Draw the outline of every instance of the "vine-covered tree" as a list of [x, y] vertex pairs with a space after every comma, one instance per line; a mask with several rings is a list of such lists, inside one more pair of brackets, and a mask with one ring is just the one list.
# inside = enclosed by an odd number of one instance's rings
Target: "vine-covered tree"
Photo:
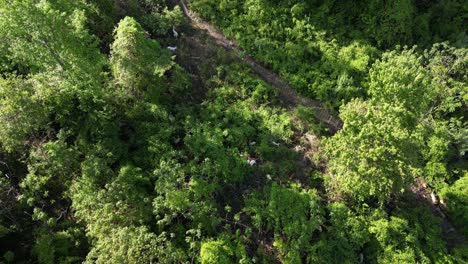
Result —
[[161, 48], [159, 43], [147, 37], [145, 32], [137, 21], [129, 16], [120, 21], [118, 27], [114, 30], [115, 39], [111, 46], [111, 56], [110, 63], [116, 86], [119, 87], [128, 93], [136, 96], [140, 96], [145, 92], [156, 94], [160, 94], [165, 88], [165, 84], [161, 81], [164, 73], [172, 67], [170, 55], [168, 50]]

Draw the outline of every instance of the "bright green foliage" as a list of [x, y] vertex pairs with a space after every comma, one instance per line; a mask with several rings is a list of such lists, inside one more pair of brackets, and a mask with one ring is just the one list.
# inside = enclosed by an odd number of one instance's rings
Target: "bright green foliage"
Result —
[[72, 197], [74, 202], [73, 206], [76, 211], [75, 215], [80, 219], [88, 223], [89, 234], [98, 237], [104, 236], [110, 233], [115, 226], [126, 226], [142, 224], [151, 220], [151, 202], [148, 194], [151, 184], [148, 178], [143, 175], [139, 169], [129, 166], [121, 168], [118, 175], [102, 189], [94, 185], [85, 179], [83, 179], [74, 187], [77, 189]]
[[[240, 66], [234, 66], [226, 81], [215, 76], [215, 80], [226, 82], [226, 86], [212, 91], [200, 111], [202, 115], [194, 117], [187, 117], [186, 126], [190, 129], [184, 139], [186, 156], [202, 158], [203, 164], [199, 165], [197, 159], [182, 163], [170, 157], [181, 157], [167, 142], [174, 140], [173, 132], [178, 127], [169, 125], [169, 120], [174, 120], [174, 116], [169, 115], [162, 106], [147, 102], [141, 102], [127, 113], [137, 131], [128, 139], [131, 144], [139, 144], [139, 148], [129, 153], [134, 162], [148, 168], [154, 168], [151, 174], [140, 175], [142, 169], [123, 167], [117, 177], [107, 164], [112, 162], [114, 156], [110, 153], [102, 155], [98, 149], [89, 151], [89, 155], [82, 164], [82, 178], [77, 181], [72, 189], [72, 198], [76, 216], [88, 226], [88, 234], [95, 239], [92, 252], [104, 250], [108, 235], [123, 227], [155, 224], [158, 246], [162, 248], [170, 248], [170, 252], [190, 252], [184, 256], [194, 257], [198, 255], [201, 248], [201, 234], [216, 234], [216, 228], [221, 222], [218, 212], [218, 205], [212, 198], [223, 193], [218, 183], [230, 185], [248, 178], [255, 170], [247, 165], [244, 158], [239, 158], [239, 152], [248, 150], [248, 142], [253, 138], [263, 139], [257, 154], [265, 157], [265, 171], [275, 172], [282, 164], [274, 165], [273, 161], [285, 158], [279, 154], [282, 149], [272, 146], [271, 140], [287, 140], [292, 134], [288, 115], [279, 108], [274, 108], [264, 105], [259, 107], [255, 104], [268, 100], [273, 92], [264, 84], [252, 79]], [[221, 132], [215, 147], [206, 143], [206, 136], [212, 133], [213, 125], [223, 129], [213, 129]], [[226, 151], [236, 159], [233, 163], [225, 156]], [[236, 255], [236, 259], [247, 259], [246, 254]], [[253, 124], [246, 124], [241, 116], [249, 119]], [[152, 213], [148, 212], [148, 204], [152, 204]], [[232, 169], [226, 169], [226, 164], [232, 165]], [[220, 122], [222, 116], [229, 118]], [[292, 168], [282, 168], [288, 172]], [[196, 143], [201, 139], [204, 143]], [[97, 256], [102, 253], [92, 253]], [[147, 217], [153, 216], [154, 220]], [[192, 129], [197, 128], [200, 132]]]
[[84, 7], [81, 1], [66, 2], [62, 1], [35, 1], [31, 0], [11, 1], [1, 0], [0, 5], [0, 36], [3, 40], [12, 44], [7, 46], [5, 52], [9, 60], [13, 62], [26, 72], [54, 71], [58, 74], [79, 79], [85, 83], [88, 76], [98, 76], [104, 60], [102, 54], [92, 47], [96, 45], [96, 39], [90, 35], [86, 27], [86, 18], [84, 14]]
[[427, 162], [425, 168], [425, 178], [434, 186], [438, 189], [442, 187], [446, 181], [451, 180], [451, 173], [447, 165], [449, 158], [453, 157], [453, 150], [451, 147], [451, 143], [453, 142], [452, 137], [448, 128], [444, 123], [440, 122], [434, 122], [433, 126], [434, 130], [428, 137], [427, 143], [427, 147], [423, 149], [423, 155]]
[[211, 19], [220, 26], [227, 35], [238, 40], [241, 47], [261, 61], [271, 66], [280, 73], [296, 88], [303, 93], [321, 100], [333, 107], [338, 107], [342, 100], [348, 101], [352, 98], [358, 96], [365, 96], [366, 92], [362, 86], [363, 76], [368, 67], [375, 58], [377, 50], [364, 41], [350, 41], [343, 45], [336, 39], [329, 37], [324, 30], [315, 24], [323, 22], [328, 15], [323, 13], [329, 9], [330, 0], [321, 7], [310, 3], [287, 3], [283, 1], [276, 4], [266, 1], [230, 1], [228, 5], [227, 1], [192, 1], [192, 6], [204, 16]]
[[273, 229], [276, 233], [286, 235], [288, 238], [301, 240], [304, 239], [309, 239], [307, 235], [313, 232], [321, 222], [319, 205], [318, 202], [318, 197], [313, 191], [305, 192], [304, 190], [302, 193], [296, 185], [291, 189], [287, 189], [274, 185], [273, 185], [270, 192], [270, 200], [266, 209], [269, 213], [266, 220], [268, 227]]
[[33, 88], [33, 81], [18, 77], [16, 78], [12, 77], [4, 79], [0, 77], [0, 125], [3, 129], [0, 129], [0, 144], [2, 148], [8, 151], [12, 151], [16, 149], [20, 149], [25, 144], [27, 140], [34, 140], [33, 135], [46, 127], [48, 119], [48, 109], [44, 106], [40, 95]]
[[[216, 214], [215, 204], [210, 199], [216, 186], [200, 179], [193, 178], [190, 182], [185, 182], [185, 177], [180, 165], [172, 161], [161, 161], [159, 167], [154, 173], [157, 179], [155, 183], [155, 191], [157, 195], [153, 201], [153, 210], [159, 229], [163, 230], [171, 225], [175, 221], [182, 216], [186, 221], [191, 221], [194, 226], [210, 232], [214, 231], [215, 226], [219, 223]], [[191, 214], [185, 214], [190, 210]]]
[[468, 79], [468, 75], [466, 72], [466, 68], [468, 64], [468, 50], [465, 48], [456, 48], [446, 43], [436, 43], [431, 49], [424, 52], [424, 58], [434, 80], [437, 84], [436, 88], [438, 93], [438, 97], [437, 100], [440, 101], [440, 105], [437, 110], [440, 111], [439, 114], [443, 114], [444, 112], [457, 113], [463, 105], [466, 105], [468, 90], [466, 86], [466, 82]]
[[241, 264], [251, 263], [246, 257], [246, 251], [245, 246], [238, 242], [235, 245], [235, 241], [231, 241], [227, 235], [220, 235], [220, 239], [213, 241], [208, 241], [204, 242], [201, 246], [200, 253], [200, 262], [203, 264], [216, 264], [243, 263]]
[[[421, 58], [418, 58], [414, 50], [403, 50], [401, 53], [394, 51], [383, 54], [381, 59], [374, 64], [369, 73], [370, 77], [369, 90], [370, 100], [374, 105], [387, 104], [405, 109], [409, 112], [407, 117], [401, 119], [405, 122], [413, 121], [412, 123], [417, 122], [417, 118], [419, 118], [428, 111], [435, 96], [434, 90], [431, 82], [430, 73], [423, 68], [421, 64]], [[405, 120], [408, 118], [416, 118], [416, 120]]]
[[172, 65], [169, 53], [169, 51], [161, 48], [158, 42], [147, 38], [139, 23], [134, 18], [126, 17], [119, 24], [114, 33], [115, 39], [111, 46], [111, 57], [110, 61], [115, 83], [125, 91], [133, 95], [140, 96], [144, 92], [160, 94], [164, 89], [162, 86], [161, 80], [165, 72], [170, 69]]
[[433, 263], [442, 260], [445, 254], [445, 245], [443, 241], [436, 238], [440, 236], [439, 219], [434, 218], [426, 208], [417, 207], [410, 210], [398, 212], [396, 215], [389, 218], [383, 218], [379, 217], [371, 222], [369, 226], [369, 231], [375, 240], [370, 243], [368, 259], [374, 259], [375, 257], [378, 263]]
[[394, 52], [383, 55], [382, 60], [374, 64], [370, 73], [370, 85], [369, 92], [372, 97], [367, 101], [356, 100], [349, 103], [341, 109], [341, 116], [345, 127], [326, 143], [326, 151], [331, 159], [330, 168], [332, 175], [330, 186], [350, 195], [363, 203], [370, 196], [376, 197], [381, 204], [387, 201], [393, 193], [398, 193], [408, 186], [412, 179], [420, 174], [421, 162], [417, 151], [421, 144], [421, 140], [417, 132], [417, 128], [427, 112], [434, 97], [427, 71], [420, 66], [419, 60], [410, 49], [399, 54]]
[[[269, 107], [266, 103], [271, 97], [272, 92], [270, 87], [246, 74], [245, 69], [238, 64], [228, 68], [219, 68], [219, 76], [227, 74], [224, 86], [212, 90], [208, 96], [208, 101], [204, 103], [206, 107], [201, 110], [199, 120], [188, 117], [186, 123], [188, 133], [184, 140], [188, 148], [193, 154], [193, 166], [199, 167], [204, 178], [213, 181], [227, 183], [236, 183], [244, 181], [252, 172], [246, 162], [248, 155], [252, 155], [259, 159], [263, 159], [265, 163], [275, 167], [267, 172], [276, 174], [275, 169], [291, 170], [290, 166], [286, 168], [279, 164], [283, 159], [293, 158], [293, 153], [289, 152], [283, 153], [272, 145], [270, 141], [289, 141], [293, 133], [291, 127], [289, 114], [276, 107]], [[254, 148], [249, 148], [249, 142], [256, 141], [259, 146]], [[219, 77], [215, 76], [212, 81], [213, 83], [220, 82]], [[201, 166], [194, 164], [201, 163]]]
[[326, 142], [326, 151], [331, 158], [330, 165], [332, 176], [329, 186], [348, 194], [363, 203], [370, 196], [377, 197], [380, 202], [386, 202], [393, 193], [397, 193], [410, 183], [413, 177], [417, 175], [416, 159], [414, 151], [417, 143], [408, 129], [402, 125], [401, 117], [407, 113], [406, 109], [384, 105], [372, 107], [369, 103], [356, 100], [346, 105], [342, 110], [341, 116], [345, 124], [344, 129]]
[[94, 248], [88, 253], [85, 263], [127, 263], [131, 264], [144, 263], [171, 263], [183, 261], [183, 253], [171, 248], [166, 248], [161, 245], [164, 241], [164, 236], [159, 237], [150, 231], [145, 227], [121, 227], [114, 230], [110, 233], [98, 240]]
[[[317, 37], [316, 51], [322, 54], [320, 61], [311, 65], [310, 73], [303, 73], [309, 75], [307, 77], [308, 93], [313, 95], [330, 106], [336, 108], [344, 102], [346, 102], [355, 97], [366, 97], [365, 83], [363, 81], [365, 74], [368, 71], [371, 64], [375, 59], [377, 53], [376, 49], [369, 45], [362, 43], [356, 41], [347, 46], [340, 47], [336, 41], [329, 42], [321, 36]], [[299, 89], [302, 86], [298, 84]]]
[[79, 260], [80, 250], [82, 250], [84, 236], [82, 230], [72, 222], [68, 222], [69, 209], [67, 189], [71, 182], [77, 175], [78, 166], [76, 149], [68, 147], [62, 139], [63, 135], [59, 133], [57, 141], [51, 141], [44, 144], [31, 151], [28, 160], [28, 174], [20, 181], [21, 194], [18, 198], [26, 208], [33, 208], [31, 219], [41, 225], [34, 233], [35, 239], [35, 244], [32, 251], [40, 263], [74, 263]]
[[223, 241], [209, 241], [211, 242], [206, 242], [202, 244], [200, 253], [200, 257], [201, 263], [206, 264], [214, 264], [218, 263], [223, 264], [233, 263], [232, 257], [234, 254], [233, 250], [226, 245], [225, 245]]
[[384, 220], [384, 219], [374, 222], [370, 228], [370, 232], [375, 234], [378, 243], [382, 245], [383, 250], [383, 254], [379, 255], [378, 263], [414, 263], [421, 262], [428, 263], [429, 261], [419, 250], [412, 248], [412, 244], [416, 243], [417, 239], [411, 232], [407, 221], [403, 219], [395, 217], [393, 217], [389, 220]]
[[183, 14], [180, 7], [176, 5], [171, 11], [161, 0], [150, 0], [146, 1], [146, 5], [145, 9], [148, 10], [148, 14], [141, 17], [141, 23], [147, 28], [148, 28], [153, 35], [163, 35], [168, 33], [171, 34], [172, 32], [172, 28], [178, 26], [182, 24], [184, 20]]
[[[468, 90], [466, 84], [468, 80], [468, 76], [465, 69], [468, 63], [468, 51], [465, 49], [456, 49], [446, 44], [448, 43], [441, 43], [433, 46], [431, 50], [425, 52], [424, 56], [428, 68], [436, 85], [436, 92], [435, 105], [430, 113], [432, 118], [431, 122], [427, 122], [427, 130], [425, 134], [426, 140], [426, 146], [423, 152], [424, 158], [426, 162], [426, 176], [431, 185], [437, 189], [442, 189], [445, 183], [451, 183], [464, 174], [457, 167], [465, 167], [463, 164], [463, 156], [466, 155], [468, 134], [466, 117], [464, 110], [468, 101], [467, 96]], [[454, 166], [449, 166], [449, 163], [458, 164]]]

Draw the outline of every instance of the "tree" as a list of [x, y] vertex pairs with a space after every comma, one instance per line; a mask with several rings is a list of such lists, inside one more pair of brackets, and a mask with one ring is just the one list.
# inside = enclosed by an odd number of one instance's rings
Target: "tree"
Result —
[[163, 234], [159, 236], [150, 231], [146, 226], [129, 226], [127, 227], [121, 227], [113, 228], [111, 232], [97, 240], [94, 246], [88, 254], [85, 263], [96, 263], [100, 264], [109, 263], [127, 263], [131, 264], [148, 263], [180, 263], [188, 261], [186, 255], [178, 249], [171, 246], [170, 242], [166, 242], [167, 237]]
[[367, 259], [375, 259], [379, 263], [433, 263], [442, 262], [446, 257], [447, 253], [445, 243], [441, 238], [440, 219], [433, 216], [429, 209], [414, 204], [410, 208], [409, 205], [414, 201], [410, 201], [402, 205], [405, 207], [396, 211], [393, 216], [386, 216], [376, 211], [374, 215], [369, 217], [371, 220], [368, 226], [368, 230], [373, 237], [365, 250]]
[[[12, 65], [1, 84], [2, 110], [2, 121], [6, 128], [2, 137], [9, 150], [15, 145], [23, 144], [34, 133], [41, 132], [40, 138], [36, 137], [35, 140], [42, 140], [45, 134], [55, 134], [61, 127], [77, 125], [69, 116], [79, 119], [84, 115], [90, 114], [89, 107], [103, 101], [103, 85], [106, 81], [102, 74], [105, 57], [99, 53], [97, 46], [97, 39], [89, 33], [86, 27], [85, 4], [81, 1], [34, 1], [30, 0], [12, 1], [1, 0], [0, 5], [0, 38], [12, 45], [2, 45], [1, 53]], [[12, 110], [17, 110], [15, 119], [11, 119]], [[50, 124], [54, 124], [54, 129], [50, 129]], [[13, 91], [18, 94], [10, 95]], [[14, 129], [18, 132], [11, 133]]]
[[19, 77], [10, 77], [4, 78], [0, 77], [0, 125], [3, 129], [0, 129], [0, 144], [4, 150], [11, 152], [15, 150], [20, 150], [25, 144], [27, 140], [31, 139], [34, 134], [39, 132], [40, 129], [44, 129], [48, 124], [49, 109], [44, 104], [44, 102], [34, 88], [34, 81]]
[[223, 240], [217, 241], [208, 241], [203, 243], [201, 247], [200, 254], [200, 259], [202, 264], [217, 264], [215, 263], [223, 264], [234, 263], [234, 257], [235, 253], [233, 248]]
[[72, 180], [77, 176], [79, 165], [77, 159], [78, 153], [76, 149], [72, 147], [68, 147], [60, 133], [58, 141], [51, 141], [39, 146], [30, 152], [28, 159], [28, 173], [25, 178], [21, 181], [20, 185], [22, 194], [19, 198], [30, 206], [33, 206], [45, 211], [55, 212], [55, 214], [50, 216], [60, 217], [60, 214], [68, 210], [66, 201], [68, 197], [65, 193]]
[[120, 21], [118, 26], [114, 32], [114, 41], [111, 46], [111, 57], [110, 62], [115, 84], [126, 92], [135, 96], [140, 97], [146, 92], [160, 94], [164, 89], [162, 81], [164, 73], [170, 69], [173, 64], [168, 50], [162, 48], [157, 41], [147, 38], [145, 33], [139, 23], [134, 19], [130, 17], [126, 17]]
[[413, 2], [409, 0], [399, 0], [389, 1], [376, 0], [368, 2], [366, 13], [361, 15], [361, 20], [365, 26], [364, 31], [372, 36], [373, 39], [382, 47], [391, 47], [395, 44], [403, 44], [412, 43], [413, 39], [412, 40], [415, 8]]
[[130, 166], [123, 166], [116, 177], [112, 178], [113, 175], [99, 175], [102, 177], [108, 177], [109, 181], [105, 184], [104, 189], [94, 183], [92, 179], [85, 177], [76, 182], [72, 189], [73, 208], [75, 211], [75, 216], [86, 223], [88, 227], [88, 235], [100, 239], [112, 232], [113, 228], [117, 228], [123, 226], [129, 226], [148, 223], [152, 219], [151, 206], [151, 201], [148, 194], [151, 184], [148, 178], [142, 174], [141, 169]]
[[1, 0], [0, 5], [0, 37], [3, 41], [11, 43], [1, 52], [16, 65], [22, 66], [32, 73], [48, 71], [84, 82], [90, 79], [97, 79], [104, 62], [104, 58], [96, 47], [97, 41], [88, 31], [86, 27], [85, 7], [82, 1], [65, 2], [61, 1], [41, 1], [27, 0], [13, 1]]
[[372, 97], [367, 101], [355, 100], [342, 107], [340, 115], [344, 123], [343, 130], [325, 142], [325, 151], [330, 158], [329, 167], [332, 175], [329, 186], [349, 195], [363, 203], [371, 197], [376, 197], [381, 205], [388, 201], [393, 194], [397, 194], [404, 190], [421, 171], [422, 163], [419, 152], [421, 148], [422, 141], [418, 129], [422, 121], [429, 110], [434, 93], [428, 71], [421, 66], [421, 59], [416, 56], [413, 50], [405, 50], [400, 53], [392, 52], [383, 55], [381, 60], [374, 64], [370, 73], [370, 84], [369, 93]]
[[424, 64], [429, 70], [433, 78], [435, 84], [436, 94], [429, 117], [431, 118], [426, 124], [427, 130], [425, 134], [427, 145], [424, 151], [424, 157], [427, 163], [427, 170], [428, 178], [435, 188], [442, 181], [450, 181], [452, 177], [460, 177], [463, 173], [454, 167], [464, 167], [460, 164], [454, 164], [453, 169], [448, 168], [449, 163], [460, 163], [468, 149], [468, 130], [465, 110], [467, 106], [468, 98], [468, 89], [466, 89], [466, 84], [468, 80], [468, 76], [465, 69], [468, 67], [468, 49], [455, 48], [446, 43], [439, 43], [433, 45], [432, 49], [424, 51]]

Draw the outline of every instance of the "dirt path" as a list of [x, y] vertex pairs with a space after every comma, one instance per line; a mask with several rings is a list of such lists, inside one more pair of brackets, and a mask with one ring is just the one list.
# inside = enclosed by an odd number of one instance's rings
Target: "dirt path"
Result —
[[207, 32], [210, 37], [215, 41], [215, 43], [227, 50], [233, 52], [238, 57], [247, 63], [255, 73], [261, 77], [265, 82], [276, 88], [279, 92], [281, 97], [288, 107], [293, 109], [300, 105], [315, 109], [315, 117], [322, 122], [327, 125], [331, 132], [335, 133], [341, 129], [343, 124], [341, 120], [329, 111], [318, 101], [312, 100], [299, 95], [299, 94], [277, 75], [256, 62], [249, 56], [244, 54], [237, 44], [232, 40], [228, 39], [209, 23], [204, 21], [199, 17], [188, 9], [185, 0], [180, 0], [179, 2], [184, 14], [191, 22], [193, 26]]
[[453, 248], [464, 243], [465, 243], [465, 237], [461, 232], [457, 230], [455, 226], [451, 223], [449, 215], [446, 214], [446, 206], [432, 190], [426, 184], [423, 179], [416, 179], [415, 184], [409, 189], [416, 197], [420, 202], [427, 205], [432, 211], [433, 215], [441, 219], [441, 224], [442, 234], [449, 248]]

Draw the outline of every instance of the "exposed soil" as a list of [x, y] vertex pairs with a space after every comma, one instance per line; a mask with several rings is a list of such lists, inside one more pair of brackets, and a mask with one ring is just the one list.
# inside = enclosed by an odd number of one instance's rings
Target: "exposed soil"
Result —
[[453, 248], [464, 243], [465, 239], [463, 234], [457, 231], [456, 227], [451, 223], [449, 216], [445, 213], [446, 209], [446, 206], [444, 202], [440, 200], [438, 196], [427, 185], [422, 179], [417, 179], [414, 185], [409, 189], [416, 197], [420, 202], [426, 204], [431, 210], [434, 216], [441, 218], [441, 226], [443, 237], [447, 244], [449, 248]]

